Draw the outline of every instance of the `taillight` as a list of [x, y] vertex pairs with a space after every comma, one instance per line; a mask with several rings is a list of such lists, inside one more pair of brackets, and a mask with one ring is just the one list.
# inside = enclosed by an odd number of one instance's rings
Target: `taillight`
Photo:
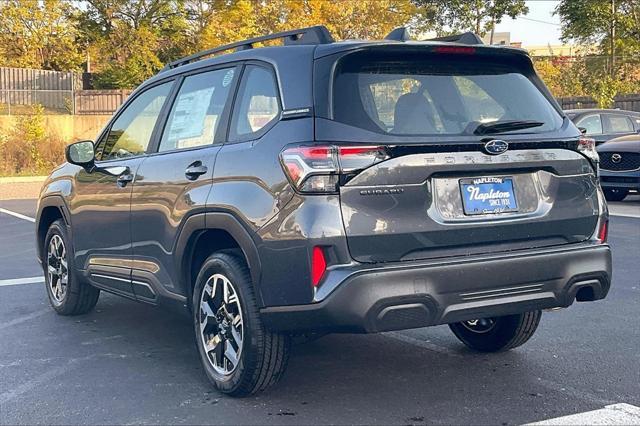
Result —
[[583, 153], [591, 162], [597, 175], [599, 175], [599, 156], [596, 150], [596, 144], [595, 140], [590, 138], [584, 137], [580, 137], [579, 141], [578, 139], [577, 151]]
[[327, 145], [314, 145], [310, 146], [297, 146], [286, 148], [281, 154], [283, 168], [291, 182], [298, 191], [305, 193], [332, 193], [337, 191], [341, 176], [357, 172], [389, 158], [385, 148], [380, 146], [351, 145], [347, 146]]
[[324, 252], [320, 246], [314, 246], [312, 252], [312, 266], [311, 270], [312, 274], [312, 285], [317, 288], [326, 270], [327, 263], [325, 257]]
[[597, 237], [600, 243], [602, 244], [606, 243], [608, 236], [608, 220], [602, 219], [600, 223], [600, 227], [598, 233], [598, 237]]

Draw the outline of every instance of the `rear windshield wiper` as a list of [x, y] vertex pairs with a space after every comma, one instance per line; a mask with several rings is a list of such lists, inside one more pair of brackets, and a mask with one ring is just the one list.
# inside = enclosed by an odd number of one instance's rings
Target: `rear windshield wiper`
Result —
[[476, 126], [472, 133], [476, 135], [480, 135], [493, 134], [516, 130], [524, 129], [542, 126], [546, 123], [543, 122], [530, 120], [503, 120], [501, 121], [496, 121], [485, 123], [481, 123]]

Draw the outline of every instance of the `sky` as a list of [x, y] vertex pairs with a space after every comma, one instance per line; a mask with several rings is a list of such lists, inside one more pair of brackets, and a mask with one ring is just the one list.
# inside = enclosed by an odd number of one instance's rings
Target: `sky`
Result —
[[562, 44], [560, 40], [561, 32], [561, 28], [559, 22], [559, 17], [553, 15], [553, 11], [559, 1], [557, 0], [535, 0], [526, 2], [530, 12], [526, 15], [518, 18], [514, 20], [507, 17], [499, 24], [495, 27], [497, 32], [510, 32], [510, 42], [522, 42], [523, 46], [540, 45], [545, 45], [549, 44], [553, 45]]

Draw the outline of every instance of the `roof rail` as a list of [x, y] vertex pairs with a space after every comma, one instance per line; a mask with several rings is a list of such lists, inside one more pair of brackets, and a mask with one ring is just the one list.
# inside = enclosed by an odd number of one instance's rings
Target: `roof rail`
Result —
[[393, 30], [386, 36], [385, 35], [385, 40], [402, 41], [402, 42], [410, 40], [410, 36], [408, 31], [406, 27], [398, 27]]
[[481, 38], [476, 34], [472, 32], [465, 32], [465, 33], [447, 36], [440, 37], [424, 40], [425, 41], [433, 41], [448, 42], [465, 44], [474, 45], [480, 44], [484, 44]]
[[167, 64], [162, 71], [164, 71], [178, 67], [217, 53], [233, 49], [237, 51], [247, 50], [253, 48], [253, 44], [271, 40], [284, 39], [284, 45], [304, 45], [327, 44], [332, 43], [334, 40], [326, 27], [321, 25], [286, 31], [258, 37], [232, 43], [206, 50], [190, 55]]

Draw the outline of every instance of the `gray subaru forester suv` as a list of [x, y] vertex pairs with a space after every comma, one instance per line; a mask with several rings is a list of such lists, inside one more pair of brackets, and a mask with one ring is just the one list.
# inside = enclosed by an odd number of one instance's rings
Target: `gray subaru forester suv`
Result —
[[[583, 138], [540, 81], [525, 50], [483, 45], [474, 34], [418, 42], [408, 41], [404, 30], [395, 30], [385, 40], [334, 42], [325, 27], [311, 27], [233, 43], [178, 60], [138, 87], [95, 140], [71, 144], [66, 151], [67, 162], [54, 170], [43, 185], [37, 212], [37, 243], [51, 305], [61, 315], [83, 314], [94, 308], [101, 290], [141, 302], [176, 308], [190, 315], [205, 374], [221, 392], [243, 396], [274, 385], [285, 370], [292, 336], [334, 332], [367, 333], [446, 324], [467, 347], [486, 352], [507, 350], [523, 344], [535, 333], [543, 309], [567, 307], [575, 301], [593, 301], [606, 297], [611, 281], [611, 253], [606, 243], [608, 212], [598, 181], [598, 160], [593, 140]], [[283, 45], [256, 48], [278, 39]]]

